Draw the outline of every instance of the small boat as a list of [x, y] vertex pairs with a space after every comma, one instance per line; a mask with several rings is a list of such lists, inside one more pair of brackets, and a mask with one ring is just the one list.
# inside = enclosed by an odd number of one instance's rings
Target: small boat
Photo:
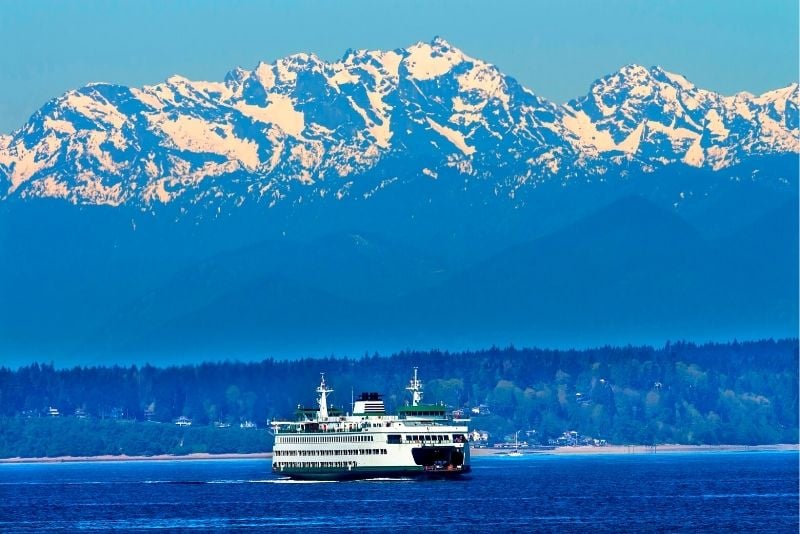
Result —
[[519, 450], [518, 437], [519, 432], [518, 430], [515, 434], [515, 446], [513, 450], [507, 453], [507, 456], [513, 457], [517, 457], [522, 456], [522, 452]]

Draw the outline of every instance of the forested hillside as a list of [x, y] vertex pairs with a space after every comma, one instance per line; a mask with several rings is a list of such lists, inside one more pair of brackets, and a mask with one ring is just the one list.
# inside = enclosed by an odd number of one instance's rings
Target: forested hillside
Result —
[[[48, 364], [34, 364], [16, 369], [0, 368], [0, 452], [4, 455], [52, 455], [57, 453], [41, 443], [60, 435], [58, 454], [70, 453], [69, 432], [80, 432], [84, 443], [92, 433], [102, 436], [80, 451], [120, 453], [112, 434], [138, 433], [141, 443], [133, 448], [140, 453], [246, 450], [268, 445], [268, 440], [250, 438], [248, 432], [262, 433], [268, 419], [291, 417], [298, 404], [312, 405], [320, 371], [334, 389], [331, 402], [349, 412], [352, 392], [381, 391], [391, 411], [408, 400], [404, 388], [415, 365], [424, 381], [425, 401], [440, 401], [468, 413], [482, 405], [480, 415], [472, 415], [471, 427], [488, 431], [494, 442], [517, 430], [531, 431], [543, 443], [569, 430], [614, 443], [725, 443], [748, 444], [798, 442], [798, 340], [698, 345], [686, 343], [668, 344], [664, 347], [610, 347], [568, 351], [509, 348], [460, 353], [440, 352], [404, 352], [387, 357], [305, 359], [292, 361], [224, 362], [161, 368], [153, 366], [56, 368]], [[172, 424], [180, 415], [192, 419], [193, 426], [181, 429]], [[238, 428], [243, 421], [255, 421], [260, 430]], [[192, 446], [175, 447], [188, 435]], [[59, 410], [59, 418], [48, 416], [51, 407]], [[225, 431], [240, 437], [220, 437]]]

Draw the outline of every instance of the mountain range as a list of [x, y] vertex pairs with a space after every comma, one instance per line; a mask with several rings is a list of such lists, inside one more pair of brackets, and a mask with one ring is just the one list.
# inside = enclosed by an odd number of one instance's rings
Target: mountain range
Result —
[[468, 56], [441, 38], [392, 51], [348, 50], [339, 61], [326, 62], [311, 54], [297, 54], [247, 70], [235, 68], [220, 82], [198, 82], [175, 76], [160, 84], [138, 88], [94, 83], [50, 100], [13, 134], [0, 137], [0, 295], [0, 351], [13, 359], [172, 359], [276, 356], [420, 347], [465, 348], [496, 343], [575, 345], [797, 335], [797, 181], [800, 90], [797, 83], [759, 95], [720, 96], [660, 67], [629, 65], [592, 83], [587, 94], [562, 105], [549, 102], [490, 64]]

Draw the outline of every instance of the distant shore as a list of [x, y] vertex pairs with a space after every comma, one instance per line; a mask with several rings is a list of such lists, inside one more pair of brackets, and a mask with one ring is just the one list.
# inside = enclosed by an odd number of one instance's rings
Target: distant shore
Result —
[[175, 461], [235, 459], [255, 459], [272, 458], [272, 452], [265, 452], [263, 453], [226, 453], [220, 454], [200, 453], [196, 453], [184, 455], [171, 455], [167, 454], [147, 456], [110, 455], [86, 456], [34, 457], [36, 458], [24, 457], [6, 458], [0, 459], [0, 464], [39, 463], [60, 463], [83, 462], [104, 462], [127, 461]]
[[[669, 453], [751, 452], [760, 451], [800, 451], [800, 444], [790, 444], [754, 445], [696, 445], [662, 444], [657, 446], [635, 445], [609, 445], [600, 447], [590, 446], [565, 446], [552, 449], [519, 449], [525, 455], [615, 455]], [[110, 455], [90, 456], [26, 457], [4, 458], [0, 459], [0, 464], [45, 463], [104, 462], [135, 461], [178, 461], [211, 460], [264, 459], [272, 458], [272, 452], [262, 453], [225, 453], [221, 454], [197, 453], [182, 455], [170, 455], [166, 454], [149, 456]], [[471, 448], [471, 455], [475, 457], [496, 456], [506, 455], [511, 449], [485, 448]]]
[[[524, 454], [570, 455], [601, 454], [614, 455], [666, 453], [733, 452], [768, 451], [785, 451], [800, 450], [800, 445], [796, 444], [746, 445], [692, 445], [670, 444], [660, 444], [655, 446], [639, 445], [576, 446], [564, 446], [551, 449], [519, 449]], [[471, 448], [471, 456], [490, 456], [507, 454], [511, 449], [486, 448]]]

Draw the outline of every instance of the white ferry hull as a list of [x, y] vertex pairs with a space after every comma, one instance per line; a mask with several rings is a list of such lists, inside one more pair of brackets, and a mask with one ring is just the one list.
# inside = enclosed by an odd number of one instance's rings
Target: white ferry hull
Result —
[[[391, 431], [399, 433], [370, 432], [365, 435], [335, 433], [326, 435], [312, 434], [292, 436], [279, 436], [275, 446], [272, 468], [273, 473], [297, 479], [318, 480], [393, 477], [456, 477], [469, 472], [469, 444], [464, 440], [458, 443], [452, 443], [452, 436], [462, 436], [460, 427], [408, 427], [395, 421]], [[401, 443], [390, 443], [389, 436], [400, 438]], [[409, 434], [415, 431], [431, 432], [429, 434]], [[428, 438], [426, 443], [418, 438]], [[410, 432], [405, 435], [398, 432]]]
[[457, 470], [427, 470], [421, 466], [406, 466], [388, 467], [382, 466], [380, 467], [358, 467], [346, 470], [339, 468], [286, 468], [282, 470], [273, 470], [273, 473], [297, 480], [332, 481], [363, 480], [379, 478], [457, 478], [470, 472], [471, 468], [466, 465]]

